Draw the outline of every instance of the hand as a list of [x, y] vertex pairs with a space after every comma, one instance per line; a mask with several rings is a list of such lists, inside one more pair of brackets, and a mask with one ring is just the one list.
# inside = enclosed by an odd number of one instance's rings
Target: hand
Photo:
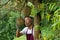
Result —
[[16, 35], [18, 38], [20, 36], [20, 32], [17, 28]]

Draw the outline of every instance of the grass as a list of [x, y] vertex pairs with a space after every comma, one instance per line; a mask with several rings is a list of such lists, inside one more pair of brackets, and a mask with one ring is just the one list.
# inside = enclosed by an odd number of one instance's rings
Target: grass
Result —
[[14, 40], [26, 40], [26, 36], [24, 34], [23, 36], [16, 38], [15, 36]]

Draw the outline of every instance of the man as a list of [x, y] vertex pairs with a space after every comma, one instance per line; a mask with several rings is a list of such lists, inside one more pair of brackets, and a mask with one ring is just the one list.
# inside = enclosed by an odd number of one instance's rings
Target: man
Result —
[[27, 34], [26, 35], [27, 40], [34, 40], [34, 32], [33, 25], [34, 27], [33, 22], [33, 18], [31, 17], [25, 17], [24, 21], [25, 19], [25, 23], [26, 27], [21, 31], [20, 32], [17, 28], [16, 35], [18, 37], [19, 37], [23, 35], [23, 34]]

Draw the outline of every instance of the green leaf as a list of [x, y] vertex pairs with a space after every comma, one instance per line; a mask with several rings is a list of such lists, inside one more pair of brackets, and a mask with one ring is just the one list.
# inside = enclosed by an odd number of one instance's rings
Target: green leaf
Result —
[[3, 5], [9, 1], [10, 0], [0, 0], [0, 6]]

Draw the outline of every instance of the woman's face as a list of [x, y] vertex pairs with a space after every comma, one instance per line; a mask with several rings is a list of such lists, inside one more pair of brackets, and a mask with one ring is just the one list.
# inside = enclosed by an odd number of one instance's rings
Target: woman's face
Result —
[[25, 20], [25, 24], [28, 28], [32, 23], [32, 19], [28, 17], [26, 17]]

